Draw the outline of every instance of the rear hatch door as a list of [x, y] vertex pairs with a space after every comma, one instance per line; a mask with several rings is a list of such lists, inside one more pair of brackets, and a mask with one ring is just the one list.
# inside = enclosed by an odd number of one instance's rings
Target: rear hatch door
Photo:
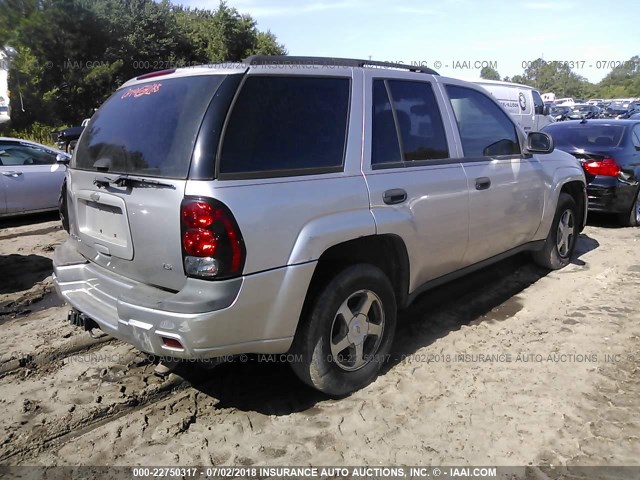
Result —
[[166, 77], [161, 76], [120, 89], [96, 112], [80, 138], [72, 163], [69, 178], [69, 188], [72, 200], [72, 230], [79, 238], [79, 250], [87, 259], [118, 274], [147, 284], [172, 290], [180, 290], [186, 279], [183, 269], [180, 230], [180, 210], [195, 144], [206, 110], [219, 87], [226, 79], [225, 75]]

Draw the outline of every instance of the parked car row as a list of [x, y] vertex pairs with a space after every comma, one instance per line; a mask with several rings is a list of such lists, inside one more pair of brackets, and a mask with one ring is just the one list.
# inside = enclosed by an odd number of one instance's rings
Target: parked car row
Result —
[[629, 118], [636, 113], [640, 113], [640, 101], [607, 101], [599, 99], [593, 99], [586, 102], [582, 100], [577, 101], [572, 98], [565, 98], [554, 101], [548, 101], [544, 104], [549, 107], [551, 116], [557, 121], [580, 119], [612, 118], [623, 119]]

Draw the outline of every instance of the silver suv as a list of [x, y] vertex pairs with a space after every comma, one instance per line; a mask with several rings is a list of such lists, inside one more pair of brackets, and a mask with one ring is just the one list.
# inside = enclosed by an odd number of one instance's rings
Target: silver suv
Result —
[[394, 335], [397, 309], [407, 307], [421, 292], [516, 253], [530, 250], [537, 263], [554, 270], [567, 264], [586, 217], [585, 177], [575, 157], [554, 149], [551, 138], [540, 132], [524, 134], [495, 100], [480, 87], [422, 68], [342, 58], [250, 57], [244, 63], [155, 72], [128, 81], [102, 105], [83, 132], [67, 173], [70, 237], [55, 253], [55, 283], [60, 296], [72, 306], [71, 321], [88, 329], [96, 327], [153, 355], [183, 359], [210, 358], [247, 353], [288, 354], [295, 372], [306, 383], [330, 395], [341, 397], [373, 381], [389, 354]]

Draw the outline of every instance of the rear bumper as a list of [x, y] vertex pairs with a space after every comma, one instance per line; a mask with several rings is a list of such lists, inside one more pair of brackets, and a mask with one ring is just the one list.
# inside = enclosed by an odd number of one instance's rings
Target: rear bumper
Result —
[[[175, 293], [148, 286], [114, 274], [79, 255], [70, 240], [56, 249], [54, 257], [54, 283], [59, 296], [77, 310], [94, 320], [103, 331], [146, 352], [161, 356], [188, 359], [209, 358], [244, 353], [284, 353], [289, 349], [296, 329], [309, 283], [315, 267], [315, 262], [276, 269], [231, 280], [216, 282], [198, 280], [189, 278], [181, 291]], [[178, 340], [185, 349], [168, 348], [163, 342], [162, 337]]]
[[628, 213], [635, 199], [636, 192], [638, 187], [634, 185], [625, 184], [621, 182], [616, 178], [602, 177], [595, 177], [595, 180], [591, 182], [587, 185], [588, 205], [589, 211], [608, 213]]

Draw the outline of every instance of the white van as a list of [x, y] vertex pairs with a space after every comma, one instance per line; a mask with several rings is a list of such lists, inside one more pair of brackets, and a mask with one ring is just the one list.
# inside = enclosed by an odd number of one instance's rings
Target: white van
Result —
[[8, 66], [7, 57], [2, 48], [0, 48], [0, 124], [4, 123], [10, 120], [8, 80]]
[[2, 102], [0, 102], [0, 124], [7, 122], [10, 120], [10, 114], [8, 105], [7, 105]]
[[533, 131], [538, 131], [546, 125], [553, 122], [553, 118], [548, 115], [548, 109], [545, 105], [539, 92], [532, 87], [525, 85], [508, 82], [487, 80], [482, 80], [474, 82], [487, 90], [495, 98], [526, 132]]

